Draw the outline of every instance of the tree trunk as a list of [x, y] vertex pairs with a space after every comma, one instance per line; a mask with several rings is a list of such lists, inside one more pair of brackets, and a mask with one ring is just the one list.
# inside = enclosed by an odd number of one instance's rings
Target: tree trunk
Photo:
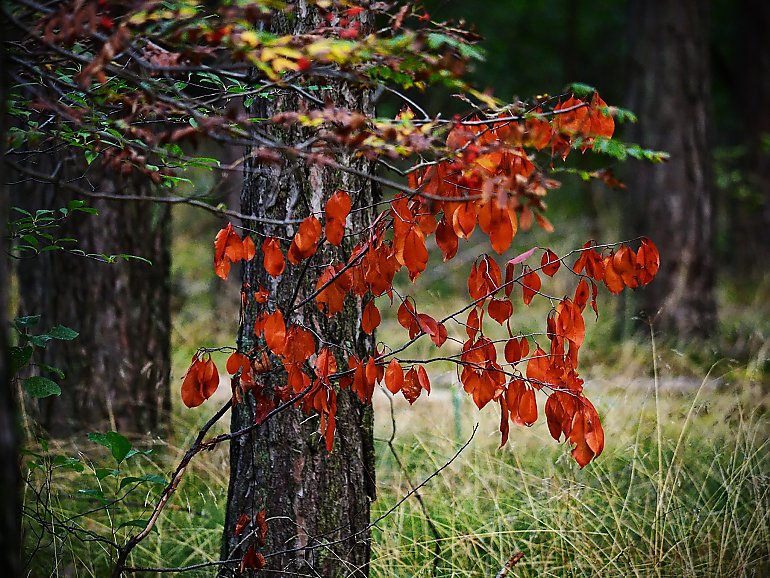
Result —
[[[269, 522], [267, 576], [367, 576], [370, 555], [369, 512], [374, 489], [373, 411], [348, 390], [339, 392], [334, 450], [329, 454], [318, 434], [319, 416], [306, 416], [297, 407], [280, 414], [249, 435], [232, 442], [230, 482], [222, 554], [223, 558], [241, 558], [250, 541], [234, 535], [235, 523], [243, 513], [254, 519], [258, 511], [265, 509]], [[351, 231], [363, 231], [374, 219], [377, 194], [370, 181], [306, 164], [303, 160], [286, 158], [280, 165], [262, 165], [247, 154], [241, 212], [279, 220], [302, 218], [321, 211], [327, 198], [338, 188], [350, 193], [354, 206], [348, 222]], [[346, 259], [354, 243], [343, 243], [344, 257], [337, 248], [321, 247], [309, 267], [290, 265], [277, 281], [262, 269], [261, 236], [291, 237], [296, 230], [290, 226], [269, 227], [247, 222], [246, 226], [259, 232], [257, 257], [245, 266], [244, 283], [254, 289], [262, 285], [271, 292], [271, 304], [287, 312], [298, 287], [298, 301], [314, 289], [321, 263]], [[374, 339], [361, 330], [361, 304], [349, 298], [342, 313], [328, 319], [311, 303], [286, 319], [311, 328], [333, 348], [338, 344], [362, 358], [374, 351]], [[323, 96], [350, 109], [372, 115], [371, 90], [334, 81]], [[252, 116], [267, 117], [281, 110], [298, 110], [299, 102], [290, 92], [252, 106]], [[244, 352], [254, 347], [254, 324], [257, 312], [253, 300], [245, 309], [237, 345]], [[254, 398], [248, 395], [245, 402], [233, 408], [231, 428], [235, 431], [254, 423]], [[301, 34], [317, 16], [312, 10], [289, 22], [283, 20], [272, 23], [282, 34]], [[367, 173], [373, 169], [370, 161], [345, 156], [338, 161]], [[308, 137], [308, 132], [291, 129], [279, 135], [286, 142], [298, 142]], [[270, 389], [284, 384], [285, 376], [268, 374], [264, 385]], [[221, 576], [236, 576], [238, 565], [222, 568]], [[335, 350], [339, 367], [347, 367], [347, 357]]]
[[[37, 359], [64, 372], [61, 396], [42, 399], [35, 415], [48, 434], [61, 437], [88, 431], [110, 429], [133, 434], [163, 433], [170, 409], [169, 208], [147, 202], [99, 200], [91, 204], [100, 214], [74, 216], [57, 232], [60, 236], [77, 238], [77, 247], [89, 253], [134, 255], [150, 260], [153, 265], [134, 259], [109, 263], [57, 251], [42, 254], [30, 262], [22, 262], [18, 268], [21, 313], [25, 315], [40, 314], [43, 328], [61, 324], [81, 333], [74, 341], [50, 343]], [[35, 203], [37, 208], [59, 208], [76, 196], [54, 186], [43, 187], [25, 200], [26, 204]], [[150, 186], [138, 177], [126, 180], [131, 193], [151, 195]], [[95, 178], [101, 191], [118, 183], [104, 173]]]
[[[745, 146], [744, 162], [741, 167], [745, 174], [745, 182], [729, 201], [728, 209], [731, 219], [731, 231], [728, 264], [737, 267], [738, 274], [744, 275], [757, 272], [757, 265], [770, 261], [770, 106], [770, 43], [767, 39], [766, 30], [770, 17], [770, 4], [763, 0], [743, 0], [738, 10], [738, 49], [735, 67], [737, 71], [734, 98], [735, 108], [740, 117], [743, 138], [741, 144]], [[767, 273], [762, 267], [760, 274]]]
[[638, 294], [638, 309], [655, 320], [655, 325], [671, 338], [706, 337], [712, 333], [716, 324], [716, 307], [714, 293], [712, 170], [709, 143], [710, 126], [708, 28], [708, 5], [697, 0], [647, 2], [639, 0], [632, 4], [631, 16], [632, 38], [629, 106], [641, 119], [631, 138], [650, 148], [670, 152], [670, 161], [654, 166], [630, 165], [628, 180], [631, 206], [626, 211], [630, 236], [647, 235], [660, 247], [661, 267], [656, 280]]
[[[0, 235], [0, 462], [0, 523], [0, 575], [10, 578], [21, 576], [20, 545], [20, 535], [21, 505], [20, 501], [21, 481], [19, 466], [18, 441], [18, 415], [14, 393], [12, 388], [8, 354], [9, 350], [8, 302], [9, 274], [6, 234], [4, 230]], [[4, 159], [5, 155], [8, 116], [5, 111], [8, 97], [8, 89], [11, 83], [6, 60], [6, 44], [0, 41], [0, 222], [4, 226], [9, 220], [9, 197]]]

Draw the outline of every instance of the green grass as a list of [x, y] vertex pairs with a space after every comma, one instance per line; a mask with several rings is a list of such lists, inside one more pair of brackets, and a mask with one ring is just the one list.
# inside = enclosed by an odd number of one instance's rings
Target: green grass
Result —
[[[580, 471], [564, 446], [556, 446], [540, 425], [530, 431], [516, 430], [508, 447], [496, 450], [495, 424], [483, 419], [473, 445], [454, 462], [443, 475], [421, 490], [424, 505], [439, 535], [432, 531], [418, 502], [408, 501], [375, 531], [374, 576], [433, 576], [464, 576], [494, 576], [516, 551], [525, 554], [511, 576], [766, 576], [770, 570], [770, 454], [767, 416], [744, 410], [739, 402], [722, 393], [703, 390], [696, 400], [693, 394], [662, 394], [657, 411], [653, 399], [610, 390], [598, 398], [609, 440], [604, 455]], [[401, 439], [397, 448], [407, 473], [394, 468], [394, 461], [381, 451], [380, 483], [383, 489], [375, 513], [383, 510], [410, 487], [406, 480], [420, 480], [452, 454], [458, 442], [444, 435], [424, 432]]]
[[[508, 446], [498, 450], [496, 410], [478, 412], [464, 396], [455, 404], [451, 390], [442, 389], [410, 408], [400, 399], [392, 404], [397, 431], [395, 447], [404, 468], [398, 467], [385, 442], [378, 443], [378, 495], [373, 515], [386, 511], [414, 485], [445, 463], [468, 437], [476, 420], [481, 422], [472, 444], [443, 472], [420, 490], [425, 512], [413, 497], [375, 527], [372, 576], [433, 576], [474, 576], [494, 576], [515, 552], [525, 555], [509, 576], [682, 576], [761, 577], [770, 573], [770, 472], [769, 421], [753, 390], [730, 384], [728, 373], [715, 389], [708, 380], [698, 391], [660, 391], [656, 401], [654, 392], [595, 384], [594, 396], [608, 432], [605, 454], [581, 471], [571, 458], [567, 447], [551, 440], [543, 423], [513, 430]], [[180, 566], [217, 559], [227, 485], [226, 448], [197, 457], [153, 534], [138, 547], [131, 563], [146, 566]], [[111, 548], [59, 529], [62, 540], [45, 539], [36, 552], [29, 576], [106, 576]], [[67, 522], [83, 531], [87, 530], [121, 542], [136, 528], [116, 528], [128, 519], [146, 518], [159, 486], [142, 485], [118, 506]], [[41, 485], [54, 513], [60, 521], [99, 504], [77, 491], [98, 486], [88, 466], [82, 474], [58, 467], [49, 486]], [[167, 474], [195, 434], [198, 416], [177, 416], [175, 444], [157, 447], [152, 455], [135, 457], [122, 475]], [[111, 456], [85, 443], [57, 448], [54, 453], [77, 457], [85, 464], [110, 465]], [[390, 437], [392, 425], [386, 395], [377, 395], [377, 439]], [[105, 478], [104, 493], [112, 496], [113, 478]], [[210, 576], [209, 569], [188, 573], [184, 576]], [[27, 492], [27, 507], [36, 506], [32, 493]], [[38, 487], [45, 476], [32, 473]], [[27, 532], [27, 545], [32, 546], [34, 534]]]

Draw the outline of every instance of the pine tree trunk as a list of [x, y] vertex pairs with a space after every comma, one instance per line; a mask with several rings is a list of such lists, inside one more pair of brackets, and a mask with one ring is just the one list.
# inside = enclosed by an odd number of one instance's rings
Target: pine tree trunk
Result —
[[671, 338], [705, 337], [712, 333], [716, 324], [713, 245], [714, 221], [712, 202], [712, 170], [709, 143], [710, 126], [708, 28], [708, 5], [697, 0], [644, 2], [633, 2], [631, 13], [632, 38], [629, 106], [641, 120], [630, 137], [646, 147], [670, 152], [670, 161], [654, 166], [630, 165], [627, 179], [630, 195], [626, 213], [630, 236], [647, 235], [658, 245], [661, 255], [661, 268], [655, 281], [638, 293], [638, 309], [656, 321], [654, 325]]
[[731, 221], [731, 229], [728, 265], [735, 267], [741, 276], [753, 273], [766, 274], [766, 269], [757, 270], [757, 265], [767, 263], [770, 259], [770, 45], [767, 38], [767, 24], [770, 20], [770, 3], [763, 0], [743, 0], [738, 10], [738, 48], [735, 66], [737, 73], [734, 99], [736, 111], [740, 117], [745, 155], [742, 167], [746, 178], [741, 192], [730, 199], [728, 208]]
[[[330, 455], [318, 433], [319, 417], [305, 415], [296, 407], [277, 416], [246, 437], [232, 441], [230, 481], [222, 556], [229, 559], [242, 557], [250, 541], [234, 535], [235, 523], [244, 512], [253, 519], [259, 510], [265, 510], [269, 521], [268, 545], [262, 550], [269, 554], [266, 576], [367, 576], [370, 555], [369, 510], [375, 492], [372, 406], [365, 406], [348, 390], [338, 394], [337, 425], [334, 448]], [[286, 158], [280, 165], [262, 165], [247, 154], [241, 212], [279, 220], [304, 218], [312, 212], [318, 214], [331, 194], [338, 189], [348, 191], [353, 202], [349, 230], [362, 231], [371, 223], [376, 210], [371, 206], [377, 195], [370, 181], [306, 164], [303, 160]], [[246, 226], [259, 232], [257, 257], [244, 268], [244, 284], [255, 289], [263, 284], [271, 293], [272, 303], [286, 313], [297, 289], [298, 301], [313, 290], [322, 265], [337, 259], [343, 261], [350, 253], [352, 242], [343, 243], [344, 256], [335, 248], [321, 247], [310, 265], [288, 266], [280, 280], [274, 280], [262, 269], [261, 236], [292, 237], [296, 229], [291, 226], [268, 226], [245, 222]], [[361, 330], [361, 304], [348, 297], [344, 311], [329, 320], [311, 303], [287, 319], [311, 328], [329, 344], [339, 344], [363, 358], [374, 350], [374, 339]], [[333, 81], [323, 95], [342, 106], [368, 114], [373, 112], [370, 89]], [[252, 116], [268, 116], [282, 110], [298, 110], [299, 100], [287, 91], [269, 102], [257, 102], [252, 109]], [[254, 344], [254, 323], [257, 311], [253, 300], [245, 310], [238, 343], [240, 349], [248, 352]], [[254, 423], [254, 400], [250, 395], [245, 402], [233, 408], [231, 428], [235, 431]], [[277, 21], [272, 24], [283, 33], [301, 34], [317, 16], [311, 11], [290, 22]], [[347, 157], [337, 160], [367, 173], [373, 168], [369, 161]], [[301, 142], [310, 134], [292, 129], [277, 136], [286, 142]], [[282, 386], [285, 376], [270, 374], [265, 381], [266, 387]], [[221, 576], [236, 576], [238, 564], [223, 568]], [[347, 356], [337, 355], [338, 366], [347, 367]]]
[[[46, 328], [60, 324], [78, 331], [81, 335], [72, 341], [51, 343], [38, 359], [65, 372], [61, 396], [42, 399], [35, 413], [40, 425], [51, 435], [59, 437], [96, 430], [114, 429], [120, 432], [137, 434], [162, 433], [167, 426], [170, 408], [169, 207], [146, 202], [99, 200], [88, 204], [98, 209], [99, 215], [78, 215], [64, 225], [58, 235], [77, 239], [77, 247], [89, 253], [134, 255], [150, 260], [153, 265], [137, 260], [109, 263], [57, 251], [43, 254], [18, 266], [20, 293], [20, 314], [41, 316], [41, 327]], [[78, 195], [44, 185], [26, 196], [23, 202], [46, 208], [59, 208]], [[150, 186], [139, 177], [124, 179], [120, 190], [151, 196]], [[118, 182], [103, 174], [92, 178], [103, 192]]]
[[[0, 235], [0, 496], [0, 575], [10, 578], [21, 576], [20, 544], [21, 528], [21, 479], [19, 467], [18, 440], [18, 416], [15, 397], [12, 389], [9, 362], [8, 288], [9, 271], [7, 252], [8, 248], [6, 235], [4, 230]], [[10, 206], [7, 183], [7, 172], [4, 164], [8, 115], [5, 113], [8, 96], [8, 89], [11, 83], [6, 60], [6, 46], [3, 41], [0, 45], [0, 222], [4, 225], [8, 222]]]

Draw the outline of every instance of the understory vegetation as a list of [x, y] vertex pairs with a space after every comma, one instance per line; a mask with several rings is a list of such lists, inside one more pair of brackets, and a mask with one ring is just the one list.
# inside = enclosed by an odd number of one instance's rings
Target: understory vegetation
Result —
[[[743, 297], [722, 284], [722, 341], [698, 350], [652, 342], [645, 334], [618, 340], [610, 322], [589, 325], [585, 374], [608, 434], [605, 454], [582, 470], [577, 467], [566, 445], [552, 442], [545, 424], [513, 429], [507, 446], [499, 450], [498, 413], [491, 407], [480, 413], [460, 388], [451, 368], [432, 363], [435, 390], [411, 407], [400, 397], [393, 399], [382, 389], [375, 394], [378, 494], [372, 517], [375, 521], [449, 460], [449, 465], [373, 527], [373, 577], [494, 576], [519, 552], [524, 556], [510, 569], [509, 576], [761, 577], [770, 574], [770, 422], [767, 411], [767, 305], [739, 302]], [[206, 419], [206, 411], [182, 411], [177, 400], [172, 433], [166, 440], [131, 440], [137, 452], [119, 462], [103, 444], [80, 438], [46, 448], [34, 443], [25, 459], [25, 573], [30, 576], [105, 576], [114, 550], [103, 540], [124, 541], [147, 517], [167, 477]], [[136, 549], [129, 563], [135, 567], [186, 567], [218, 559], [228, 481], [227, 448], [221, 446], [194, 459], [153, 534]], [[225, 339], [238, 319], [205, 317], [205, 300], [213, 297], [207, 280], [185, 264], [185, 277], [176, 277], [178, 299], [174, 324], [176, 385], [184, 372], [192, 344]], [[201, 262], [195, 251], [209, 252], [177, 235], [178, 259]], [[427, 289], [436, 293], [437, 304], [453, 298], [450, 275]], [[515, 313], [519, 327], [534, 326], [543, 313], [521, 309]], [[395, 320], [385, 319], [381, 329], [384, 341], [396, 334]], [[211, 576], [211, 566], [191, 568], [184, 576]], [[453, 459], [479, 424], [468, 446]]]

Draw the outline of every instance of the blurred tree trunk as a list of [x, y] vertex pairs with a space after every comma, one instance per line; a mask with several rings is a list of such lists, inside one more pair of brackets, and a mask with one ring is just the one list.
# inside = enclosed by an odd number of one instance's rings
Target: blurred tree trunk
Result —
[[[134, 255], [151, 261], [153, 265], [134, 259], [110, 263], [58, 251], [44, 253], [18, 267], [21, 315], [42, 315], [41, 326], [45, 328], [61, 324], [81, 333], [75, 340], [50, 344], [37, 359], [64, 371], [61, 396], [41, 399], [35, 413], [40, 425], [52, 435], [61, 437], [93, 430], [115, 429], [123, 433], [162, 433], [167, 424], [170, 407], [169, 228], [169, 208], [149, 202], [99, 200], [88, 205], [98, 209], [99, 215], [76, 214], [56, 234], [77, 239], [77, 247], [88, 253]], [[88, 177], [100, 191], [126, 192], [152, 197], [151, 185], [141, 177], [109, 176], [107, 170], [93, 166]], [[30, 185], [18, 202], [33, 209], [62, 207], [78, 195], [55, 185]]]
[[628, 105], [641, 119], [630, 136], [646, 147], [669, 152], [671, 159], [655, 167], [629, 163], [628, 184], [631, 204], [625, 210], [629, 236], [647, 235], [660, 247], [661, 269], [655, 281], [637, 293], [634, 307], [655, 320], [655, 325], [670, 338], [706, 337], [712, 333], [716, 324], [714, 285], [712, 170], [709, 142], [710, 122], [708, 28], [708, 3], [691, 0], [677, 2], [636, 0], [632, 2], [630, 18], [632, 37], [629, 98]]
[[[253, 518], [265, 509], [269, 523], [267, 575], [294, 576], [367, 577], [370, 554], [369, 512], [374, 493], [373, 417], [371, 405], [365, 406], [349, 391], [339, 391], [334, 450], [327, 454], [324, 439], [318, 436], [318, 415], [308, 417], [295, 407], [273, 418], [247, 436], [232, 441], [230, 453], [230, 480], [222, 554], [223, 559], [242, 557], [250, 542], [234, 534], [235, 524], [243, 513]], [[275, 219], [300, 219], [321, 210], [326, 199], [339, 187], [350, 192], [354, 207], [371, 207], [350, 213], [352, 231], [362, 231], [372, 223], [377, 192], [368, 180], [308, 165], [300, 159], [285, 158], [279, 166], [262, 165], [247, 154], [241, 209], [242, 213]], [[303, 322], [330, 343], [344, 344], [362, 358], [374, 350], [374, 339], [360, 328], [361, 308], [348, 300], [342, 313], [329, 320], [312, 305], [303, 309]], [[256, 258], [245, 266], [244, 282], [254, 289], [261, 284], [270, 289], [278, 307], [286, 312], [298, 285], [300, 298], [313, 290], [318, 273], [312, 266], [306, 274], [302, 266], [288, 266], [278, 283], [264, 272], [260, 250]], [[370, 88], [349, 86], [340, 81], [331, 81], [323, 97], [366, 114], [373, 113]], [[254, 102], [251, 113], [267, 118], [279, 110], [301, 110], [296, 95], [289, 92], [269, 101]], [[255, 345], [253, 328], [257, 312], [253, 300], [246, 308], [238, 340], [239, 349], [247, 352]], [[276, 19], [272, 27], [281, 34], [300, 34], [311, 26], [317, 15], [312, 9], [305, 17], [298, 15], [291, 23]], [[234, 432], [254, 423], [254, 398], [248, 395], [246, 401], [233, 408], [231, 428]], [[287, 226], [268, 227], [254, 222], [245, 225], [267, 236], [290, 237], [294, 231]], [[370, 160], [350, 157], [339, 162], [367, 172], [373, 170]], [[282, 385], [286, 376], [268, 374], [264, 385], [270, 389]], [[289, 142], [299, 142], [308, 136], [293, 129], [279, 136]], [[330, 261], [334, 251], [320, 247], [320, 262]], [[223, 567], [220, 576], [238, 576], [236, 568]], [[345, 368], [347, 359], [338, 358], [338, 364]], [[324, 542], [339, 542], [325, 547]]]
[[738, 24], [737, 36], [738, 44], [734, 100], [736, 113], [740, 116], [745, 154], [742, 168], [746, 176], [741, 191], [730, 199], [731, 233], [728, 264], [736, 266], [741, 274], [756, 273], [758, 265], [770, 262], [770, 42], [767, 37], [767, 27], [770, 22], [770, 3], [765, 0], [743, 0], [737, 12]]
[[[21, 480], [19, 466], [18, 441], [18, 415], [15, 397], [12, 386], [9, 364], [9, 332], [8, 317], [9, 309], [8, 294], [9, 284], [8, 249], [5, 228], [0, 235], [0, 496], [0, 575], [10, 578], [21, 576], [20, 545], [21, 528], [20, 523], [21, 516], [20, 501]], [[0, 223], [4, 228], [9, 219], [9, 196], [4, 159], [8, 124], [7, 108], [8, 90], [11, 84], [6, 61], [6, 42], [0, 42]]]

